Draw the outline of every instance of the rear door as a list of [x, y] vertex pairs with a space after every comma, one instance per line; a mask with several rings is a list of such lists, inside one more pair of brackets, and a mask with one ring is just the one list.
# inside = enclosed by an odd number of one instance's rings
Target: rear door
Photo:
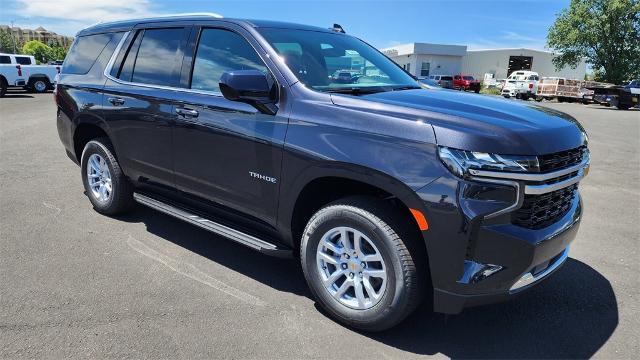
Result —
[[176, 88], [179, 82], [182, 60], [191, 27], [185, 26], [159, 24], [133, 30], [122, 47], [109, 73], [104, 89], [103, 106], [104, 112], [120, 162], [129, 177], [140, 182], [171, 188], [175, 187], [173, 172], [173, 149], [172, 128], [175, 119], [174, 108], [176, 101]]
[[[248, 104], [226, 100], [220, 92], [218, 84], [221, 76], [225, 71], [255, 69], [273, 77], [274, 73], [269, 69], [257, 50], [260, 46], [242, 29], [228, 24], [215, 27], [203, 27], [193, 31], [193, 60], [186, 59], [183, 68], [183, 84], [189, 91], [183, 94], [182, 102], [176, 110], [184, 112], [177, 118], [174, 133], [176, 183], [179, 189], [185, 192], [236, 210], [273, 225], [276, 214], [283, 147], [287, 123], [282, 107], [276, 115], [263, 114]], [[274, 95], [278, 92], [277, 82], [274, 82]]]

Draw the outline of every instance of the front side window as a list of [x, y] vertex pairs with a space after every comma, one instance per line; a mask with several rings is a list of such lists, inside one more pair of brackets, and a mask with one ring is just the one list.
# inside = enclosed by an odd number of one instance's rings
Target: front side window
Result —
[[[319, 91], [334, 92], [374, 92], [387, 91], [402, 88], [415, 88], [419, 87], [415, 80], [389, 59], [373, 48], [359, 39], [339, 33], [291, 29], [259, 28], [258, 30], [282, 58], [287, 66], [304, 85]], [[410, 72], [410, 65], [405, 63], [404, 68]]]
[[191, 88], [201, 90], [219, 92], [219, 81], [223, 73], [227, 71], [238, 70], [257, 70], [267, 74], [268, 70], [251, 45], [240, 35], [231, 31], [220, 29], [203, 29], [201, 33], [199, 42], [194, 62], [191, 83]]
[[168, 28], [166, 29], [152, 29], [140, 30], [136, 35], [127, 53], [118, 76], [120, 79], [137, 83], [170, 86], [174, 85], [175, 79], [175, 68], [180, 65], [180, 45], [184, 32], [184, 28]]

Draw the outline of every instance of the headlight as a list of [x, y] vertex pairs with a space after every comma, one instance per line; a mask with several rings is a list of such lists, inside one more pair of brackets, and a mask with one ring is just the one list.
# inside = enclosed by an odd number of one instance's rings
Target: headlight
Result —
[[538, 158], [534, 156], [506, 155], [502, 155], [480, 152], [475, 152], [455, 149], [444, 147], [439, 147], [439, 156], [444, 165], [454, 174], [460, 177], [464, 177], [468, 172], [469, 169], [515, 172], [534, 172], [539, 170]]

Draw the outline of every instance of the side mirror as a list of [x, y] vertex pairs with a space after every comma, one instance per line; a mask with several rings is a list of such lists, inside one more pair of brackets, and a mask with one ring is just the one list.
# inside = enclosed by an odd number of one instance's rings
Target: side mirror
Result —
[[253, 106], [260, 111], [267, 114], [275, 115], [278, 109], [275, 104], [275, 95], [272, 93], [274, 85], [274, 81], [265, 74], [257, 70], [234, 70], [224, 72], [221, 77], [219, 83], [220, 90], [225, 98], [232, 101], [244, 102]]

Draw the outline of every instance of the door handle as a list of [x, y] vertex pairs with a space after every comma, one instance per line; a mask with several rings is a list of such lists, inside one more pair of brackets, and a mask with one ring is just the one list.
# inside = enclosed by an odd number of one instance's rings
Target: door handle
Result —
[[175, 111], [177, 114], [183, 117], [188, 118], [196, 118], [199, 116], [199, 112], [197, 110], [185, 108], [176, 108]]
[[125, 100], [121, 98], [115, 97], [111, 97], [107, 100], [114, 106], [119, 106], [124, 104], [125, 102]]

